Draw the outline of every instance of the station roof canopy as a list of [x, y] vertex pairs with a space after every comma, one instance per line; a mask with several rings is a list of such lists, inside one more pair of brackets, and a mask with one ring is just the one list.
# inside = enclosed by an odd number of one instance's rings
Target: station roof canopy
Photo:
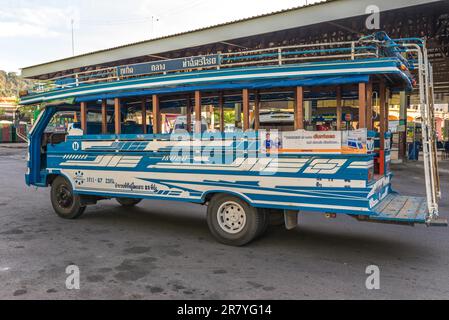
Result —
[[430, 52], [429, 56], [436, 70], [435, 81], [444, 92], [449, 92], [449, 38], [449, 1], [445, 0], [329, 0], [312, 4], [195, 30], [117, 47], [23, 68], [22, 75], [26, 78], [43, 80], [72, 73], [112, 66], [213, 53], [262, 48], [285, 45], [355, 40], [360, 36], [374, 32], [367, 30], [365, 24], [367, 8], [374, 3], [381, 11], [381, 29], [389, 34], [392, 38], [407, 37], [425, 37], [429, 39]]

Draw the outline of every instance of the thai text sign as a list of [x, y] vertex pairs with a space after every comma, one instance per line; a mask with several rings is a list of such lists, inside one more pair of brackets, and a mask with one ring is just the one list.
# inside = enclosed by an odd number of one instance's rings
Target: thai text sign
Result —
[[220, 62], [219, 55], [208, 55], [206, 56], [200, 56], [176, 59], [168, 60], [163, 60], [155, 62], [136, 64], [129, 65], [117, 67], [119, 76], [131, 76], [165, 72], [182, 70], [199, 68], [203, 68], [214, 67], [219, 66]]
[[303, 153], [340, 153], [341, 151], [342, 139], [341, 132], [333, 131], [312, 132], [310, 131], [299, 130], [294, 132], [282, 132], [282, 147], [280, 148], [280, 152], [290, 152], [294, 153], [298, 152]]
[[366, 154], [374, 151], [374, 138], [368, 138], [367, 129], [344, 132], [336, 131], [321, 131], [317, 132], [301, 130], [293, 132], [285, 132], [279, 133], [279, 138], [273, 139], [273, 134], [261, 137], [262, 141], [262, 146], [266, 144], [271, 146], [271, 151], [277, 151], [283, 153], [305, 153], [318, 154], [322, 153], [335, 154]]

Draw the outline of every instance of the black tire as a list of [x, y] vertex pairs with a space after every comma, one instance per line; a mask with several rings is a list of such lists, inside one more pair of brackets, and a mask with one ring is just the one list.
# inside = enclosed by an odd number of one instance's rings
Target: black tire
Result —
[[207, 220], [210, 231], [217, 241], [224, 244], [234, 246], [243, 246], [249, 243], [258, 237], [263, 231], [266, 221], [263, 215], [257, 209], [252, 207], [247, 203], [239, 198], [224, 194], [214, 196], [208, 205], [207, 216]]
[[285, 226], [285, 223], [284, 210], [274, 209], [266, 209], [266, 213], [268, 217], [268, 224], [271, 226], [279, 227], [281, 226]]
[[258, 232], [257, 238], [261, 237], [265, 234], [268, 229], [269, 225], [269, 216], [266, 210], [266, 209], [257, 208], [258, 212], [261, 217], [263, 222], [262, 223]]
[[82, 206], [80, 196], [73, 193], [73, 189], [71, 183], [65, 178], [59, 175], [53, 182], [51, 188], [51, 202], [55, 212], [60, 217], [64, 219], [78, 219], [84, 212], [87, 206]]
[[116, 198], [116, 201], [121, 205], [124, 207], [133, 207], [140, 203], [142, 200], [143, 199], [125, 198]]

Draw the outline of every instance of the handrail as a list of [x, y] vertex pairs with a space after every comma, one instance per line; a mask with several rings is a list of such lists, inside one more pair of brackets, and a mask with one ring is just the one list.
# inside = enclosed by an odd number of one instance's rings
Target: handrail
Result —
[[[388, 57], [394, 54], [399, 55], [407, 49], [401, 44], [408, 41], [422, 44], [423, 40], [418, 38], [402, 39], [391, 39], [385, 34], [381, 33], [361, 38], [357, 41], [329, 42], [310, 44], [303, 44], [242, 51], [219, 53], [213, 55], [179, 58], [181, 59], [169, 59], [103, 68], [79, 72], [64, 76], [57, 77], [41, 82], [37, 82], [31, 93], [41, 93], [56, 90], [76, 87], [96, 83], [120, 81], [126, 79], [204, 70], [243, 67], [276, 65], [280, 66], [319, 60], [352, 60], [364, 58], [373, 58]], [[188, 67], [164, 68], [168, 64], [178, 63], [182, 60], [187, 60], [213, 58], [214, 63]], [[156, 66], [154, 70], [150, 68], [146, 71], [134, 72], [134, 69], [143, 69], [151, 65]], [[128, 73], [120, 71], [127, 68], [132, 68], [133, 72]], [[410, 60], [399, 57], [405, 63]], [[415, 65], [410, 61], [409, 66]]]
[[[189, 68], [169, 70], [155, 70], [154, 72], [140, 73], [128, 75], [120, 74], [120, 69], [131, 66], [136, 68], [150, 64], [167, 64], [180, 59], [173, 59], [110, 67], [79, 72], [64, 76], [55, 77], [49, 80], [37, 82], [31, 93], [41, 93], [61, 89], [77, 87], [83, 85], [94, 83], [118, 81], [131, 78], [136, 78], [146, 76], [196, 71], [211, 69], [218, 69], [249, 66], [287, 65], [307, 61], [344, 59], [353, 60], [357, 58], [366, 58], [379, 57], [377, 44], [371, 46], [354, 41], [349, 41], [345, 42], [333, 42], [310, 44], [294, 45], [243, 51], [220, 53], [216, 55], [218, 63], [209, 66], [205, 65]], [[186, 57], [181, 59], [188, 60], [201, 57]]]

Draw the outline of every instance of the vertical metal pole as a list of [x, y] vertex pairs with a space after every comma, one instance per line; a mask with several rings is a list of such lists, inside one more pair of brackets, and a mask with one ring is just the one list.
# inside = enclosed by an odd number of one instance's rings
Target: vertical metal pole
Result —
[[102, 113], [102, 134], [106, 134], [108, 133], [107, 126], [107, 100], [103, 99], [102, 102], [102, 109], [101, 107]]
[[249, 90], [247, 89], [243, 89], [242, 97], [243, 99], [243, 131], [245, 131], [249, 130], [250, 123], [249, 118]]
[[81, 114], [81, 128], [84, 134], [87, 134], [87, 103], [82, 101], [80, 110]]
[[400, 106], [399, 117], [400, 121], [399, 132], [399, 158], [403, 160], [401, 161], [406, 161], [407, 139], [407, 108], [409, 104], [409, 100], [405, 91], [401, 91], [403, 92], [400, 92]]
[[240, 103], [236, 103], [234, 104], [235, 116], [235, 127], [238, 128], [242, 128], [242, 104]]
[[340, 86], [338, 86], [337, 89], [337, 93], [336, 104], [337, 104], [336, 108], [337, 126], [337, 131], [341, 131], [342, 129], [342, 120], [343, 116], [342, 111], [342, 90]]
[[192, 131], [192, 115], [191, 102], [191, 98], [189, 94], [187, 97], [186, 114], [186, 128], [187, 132], [191, 133]]
[[220, 131], [223, 132], [225, 131], [225, 127], [224, 110], [224, 96], [222, 91], [221, 93], [220, 91], [218, 100], [219, 99], [218, 103], [219, 105], [220, 123]]
[[355, 60], [355, 42], [352, 42], [351, 45], [351, 60]]
[[210, 105], [209, 107], [210, 123], [209, 130], [214, 130], [215, 128], [215, 107], [214, 105]]
[[425, 99], [426, 113], [427, 115], [425, 119], [426, 123], [426, 134], [427, 138], [426, 140], [428, 147], [429, 174], [431, 179], [432, 203], [432, 208], [431, 213], [433, 217], [438, 216], [438, 208], [437, 199], [439, 196], [439, 187], [438, 165], [436, 155], [436, 141], [435, 139], [436, 135], [434, 131], [435, 125], [433, 115], [433, 102], [431, 98], [431, 87], [432, 77], [430, 73], [430, 65], [427, 51], [426, 42], [424, 41], [422, 50], [423, 52], [423, 62], [425, 86]]
[[142, 122], [142, 130], [143, 134], [147, 134], [147, 113], [146, 104], [147, 100], [146, 97], [143, 97], [141, 103]]
[[160, 134], [161, 132], [161, 126], [160, 107], [159, 95], [154, 95], [152, 96], [153, 112], [153, 133], [156, 134]]
[[304, 129], [304, 91], [303, 87], [296, 87], [295, 90], [295, 96], [294, 113], [294, 117], [295, 121], [294, 122], [295, 130], [300, 130]]
[[195, 91], [195, 133], [200, 134], [201, 134], [202, 130], [202, 101], [201, 92], [199, 91]]
[[256, 91], [255, 94], [255, 99], [254, 118], [255, 126], [254, 130], [256, 131], [260, 130], [260, 95], [259, 91]]
[[433, 67], [429, 64], [428, 68], [429, 76], [429, 99], [431, 119], [431, 123], [433, 127], [432, 131], [434, 134], [433, 136], [434, 140], [432, 144], [435, 149], [433, 153], [434, 171], [435, 180], [436, 184], [435, 189], [436, 187], [436, 195], [440, 200], [442, 196], [441, 189], [441, 183], [439, 173], [439, 165], [437, 155], [437, 147], [436, 145], [437, 141], [437, 137], [435, 117], [434, 111], [435, 103], [434, 84]]
[[359, 86], [359, 128], [361, 129], [363, 128], [367, 128], [366, 123], [366, 84], [364, 83], [360, 83]]
[[382, 79], [379, 86], [379, 95], [380, 111], [379, 109], [380, 116], [380, 120], [379, 118], [380, 124], [380, 157], [379, 170], [379, 174], [384, 175], [386, 171], [385, 164], [385, 136], [388, 129], [387, 121], [388, 119], [388, 112], [386, 111], [387, 107], [386, 102], [387, 102], [386, 91], [386, 87], [384, 79]]
[[282, 57], [282, 50], [280, 47], [278, 50], [278, 62], [280, 66], [283, 64]]
[[367, 115], [367, 129], [369, 130], [373, 130], [374, 127], [373, 122], [373, 103], [372, 99], [373, 93], [373, 84], [371, 80], [367, 85], [367, 99], [366, 103]]
[[426, 95], [425, 73], [426, 69], [424, 61], [424, 54], [421, 49], [418, 45], [410, 45], [415, 47], [418, 54], [419, 74], [420, 107], [421, 111], [421, 116], [423, 120], [422, 126], [424, 162], [425, 174], [425, 182], [426, 188], [427, 202], [429, 210], [429, 217], [430, 219], [434, 218], [438, 216], [438, 207], [436, 201], [434, 189], [434, 177], [432, 173], [430, 141], [429, 140], [428, 111]]
[[121, 105], [120, 98], [115, 98], [114, 101], [115, 119], [115, 133], [116, 135], [120, 135], [121, 133]]

